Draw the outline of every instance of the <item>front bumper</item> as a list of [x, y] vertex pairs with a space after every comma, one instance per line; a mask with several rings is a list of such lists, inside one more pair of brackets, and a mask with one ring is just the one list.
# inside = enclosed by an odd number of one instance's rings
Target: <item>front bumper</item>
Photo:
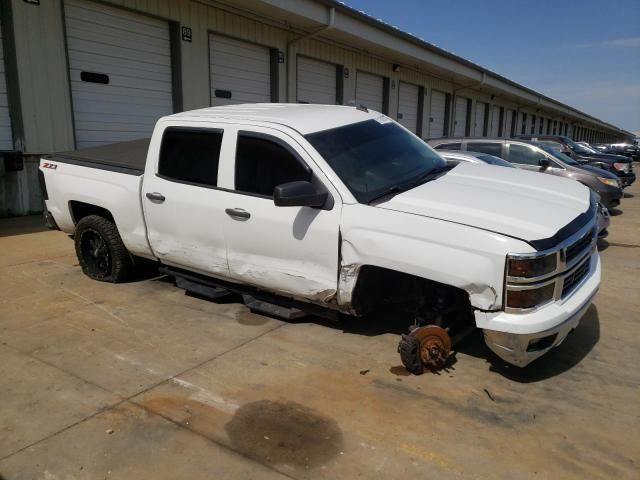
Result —
[[608, 187], [610, 188], [599, 190], [597, 193], [599, 194], [601, 203], [608, 209], [614, 208], [620, 204], [623, 193], [621, 188], [613, 187]]
[[628, 174], [619, 175], [619, 179], [623, 188], [625, 188], [631, 185], [635, 182], [636, 178], [636, 173], [632, 172]]
[[490, 315], [486, 313], [476, 313], [476, 321], [483, 330], [485, 342], [490, 349], [498, 356], [509, 363], [519, 367], [523, 367], [540, 357], [556, 346], [560, 345], [571, 331], [576, 328], [584, 314], [590, 305], [599, 287], [601, 268], [599, 256], [595, 253], [590, 260], [590, 272], [572, 294], [562, 301], [551, 304], [531, 313], [521, 314], [513, 314], [501, 312], [486, 318], [478, 318], [478, 315]]

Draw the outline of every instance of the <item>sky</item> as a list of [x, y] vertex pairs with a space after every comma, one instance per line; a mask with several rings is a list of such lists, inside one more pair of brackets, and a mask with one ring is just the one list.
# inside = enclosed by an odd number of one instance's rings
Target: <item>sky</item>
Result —
[[640, 0], [538, 0], [526, 2], [519, 0], [343, 0], [346, 4], [515, 81], [612, 124], [640, 135]]

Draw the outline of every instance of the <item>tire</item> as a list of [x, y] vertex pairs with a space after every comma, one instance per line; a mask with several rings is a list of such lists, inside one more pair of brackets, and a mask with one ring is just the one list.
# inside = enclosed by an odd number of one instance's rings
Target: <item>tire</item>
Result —
[[81, 219], [76, 226], [75, 239], [75, 248], [77, 257], [84, 274], [95, 280], [106, 282], [119, 283], [129, 278], [133, 265], [131, 256], [124, 245], [113, 221], [97, 215], [90, 215]]

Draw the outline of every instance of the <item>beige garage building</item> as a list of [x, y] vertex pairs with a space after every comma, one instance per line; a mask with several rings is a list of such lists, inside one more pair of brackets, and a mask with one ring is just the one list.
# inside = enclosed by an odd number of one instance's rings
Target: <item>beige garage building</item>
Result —
[[156, 118], [173, 112], [209, 106], [251, 102], [298, 102], [361, 105], [386, 113], [425, 139], [453, 135], [510, 136], [522, 133], [559, 133], [578, 140], [611, 141], [630, 138], [632, 134], [534, 91], [333, 0], [245, 0], [236, 2], [208, 0], [3, 0], [0, 15], [0, 217], [38, 212], [43, 208], [36, 176], [38, 155], [149, 136]]

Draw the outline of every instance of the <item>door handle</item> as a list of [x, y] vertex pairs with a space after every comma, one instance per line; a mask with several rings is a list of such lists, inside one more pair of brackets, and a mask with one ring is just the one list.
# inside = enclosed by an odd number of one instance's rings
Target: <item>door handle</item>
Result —
[[145, 194], [147, 198], [154, 202], [161, 203], [165, 201], [165, 197], [160, 193], [156, 192], [149, 192]]
[[242, 209], [232, 209], [228, 208], [224, 210], [229, 216], [239, 218], [245, 219], [249, 219], [251, 215], [250, 214], [250, 213]]

